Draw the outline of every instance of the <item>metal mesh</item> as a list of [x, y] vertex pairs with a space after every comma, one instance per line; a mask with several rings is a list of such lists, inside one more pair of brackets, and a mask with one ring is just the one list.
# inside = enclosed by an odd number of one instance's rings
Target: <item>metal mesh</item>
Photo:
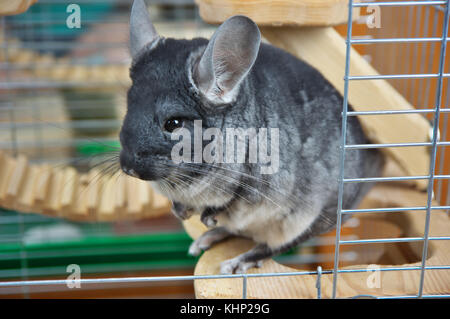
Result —
[[[81, 279], [81, 285], [101, 285], [191, 281], [195, 279], [243, 278], [242, 298], [247, 298], [247, 278], [260, 277], [317, 275], [317, 298], [321, 297], [321, 274], [333, 274], [332, 298], [338, 298], [339, 274], [368, 272], [368, 269], [340, 269], [343, 257], [342, 246], [414, 242], [423, 243], [420, 267], [381, 267], [379, 271], [420, 271], [419, 288], [416, 295], [400, 296], [385, 296], [377, 298], [417, 298], [450, 297], [450, 295], [424, 295], [423, 290], [426, 270], [450, 271], [450, 265], [427, 266], [428, 242], [434, 240], [450, 240], [450, 236], [429, 236], [430, 216], [434, 210], [450, 210], [449, 166], [447, 132], [450, 97], [449, 64], [446, 58], [446, 47], [448, 39], [449, 1], [354, 2], [349, 0], [349, 21], [352, 21], [352, 8], [357, 7], [364, 9], [375, 5], [381, 7], [381, 28], [363, 29], [367, 33], [355, 32], [359, 25], [367, 22], [363, 19], [347, 25], [347, 42], [342, 129], [337, 233], [334, 242], [334, 268], [323, 270], [319, 265], [316, 270], [285, 273], [247, 274], [203, 276], [164, 276]], [[129, 65], [126, 38], [130, 1], [106, 1], [77, 1], [82, 7], [94, 4], [92, 12], [83, 20], [96, 36], [91, 38], [85, 34], [51, 29], [52, 25], [59, 25], [67, 16], [65, 10], [52, 13], [49, 9], [34, 13], [27, 19], [2, 17], [2, 33], [0, 71], [3, 75], [0, 84], [0, 148], [16, 154], [26, 154], [32, 161], [74, 165], [81, 169], [88, 167], [81, 159], [82, 152], [92, 143], [114, 143], [123, 114], [127, 84], [120, 68]], [[418, 176], [362, 178], [345, 179], [344, 163], [346, 151], [365, 148], [411, 147], [429, 146], [431, 150], [431, 163], [428, 175]], [[429, 142], [358, 145], [347, 145], [345, 139], [348, 116], [363, 116], [418, 113], [432, 121], [434, 128]], [[370, 209], [344, 209], [341, 201], [345, 183], [409, 181], [415, 179], [428, 179], [427, 204], [419, 207], [374, 208]], [[426, 211], [424, 235], [419, 237], [379, 239], [358, 239], [342, 236], [342, 216], [346, 214], [385, 213], [407, 212]], [[409, 111], [384, 111], [381, 105], [379, 110], [367, 112], [348, 111], [348, 94], [352, 81], [375, 81], [381, 79], [387, 80], [417, 109]], [[150, 11], [159, 13], [154, 20], [158, 30], [166, 36], [184, 37], [201, 36], [209, 37], [214, 28], [203, 24], [193, 10], [184, 7], [192, 8], [191, 1], [152, 1], [147, 3], [157, 6]], [[29, 280], [26, 251], [21, 249], [21, 280], [0, 282], [0, 293], [8, 294], [19, 287], [26, 297], [33, 286], [64, 287], [67, 280]], [[353, 44], [382, 75], [353, 75], [350, 66], [350, 48]], [[23, 245], [26, 225], [41, 217], [20, 214], [10, 217], [0, 217], [6, 223], [18, 225], [15, 238], [1, 238], [1, 242], [14, 240]], [[108, 79], [88, 81], [81, 71], [103, 67], [111, 71]], [[113, 41], [102, 41], [102, 32], [116, 32]], [[65, 8], [68, 2], [44, 0], [40, 4], [59, 4]], [[92, 227], [92, 233], [101, 234], [103, 225]], [[167, 4], [181, 6], [180, 10], [167, 10]], [[171, 34], [171, 30], [185, 30], [184, 34]], [[432, 206], [433, 194], [440, 206]]]

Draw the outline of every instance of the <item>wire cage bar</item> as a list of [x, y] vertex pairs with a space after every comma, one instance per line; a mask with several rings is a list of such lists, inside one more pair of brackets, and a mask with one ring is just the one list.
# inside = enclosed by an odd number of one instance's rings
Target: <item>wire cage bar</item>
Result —
[[[435, 211], [450, 210], [450, 175], [444, 172], [445, 151], [441, 152], [439, 166], [437, 161], [439, 148], [444, 149], [450, 145], [450, 141], [446, 141], [450, 94], [450, 74], [446, 68], [448, 52], [447, 48], [450, 1], [403, 1], [381, 2], [356, 2], [348, 0], [348, 20], [346, 32], [346, 47], [345, 68], [343, 76], [344, 88], [341, 124], [339, 189], [338, 193], [336, 234], [334, 239], [333, 268], [328, 270], [318, 266], [316, 270], [279, 273], [270, 273], [222, 275], [152, 276], [132, 277], [88, 278], [78, 279], [80, 285], [186, 281], [215, 279], [238, 278], [242, 280], [242, 299], [248, 298], [248, 279], [252, 278], [312, 275], [316, 277], [317, 298], [323, 298], [321, 281], [323, 275], [332, 275], [332, 298], [339, 298], [338, 291], [340, 274], [371, 272], [371, 269], [340, 269], [339, 265], [342, 257], [340, 246], [388, 243], [401, 243], [414, 242], [423, 243], [420, 266], [396, 267], [379, 267], [380, 272], [401, 271], [420, 271], [419, 287], [416, 295], [380, 296], [375, 297], [380, 299], [399, 298], [450, 298], [450, 293], [439, 295], [427, 295], [423, 293], [426, 271], [450, 271], [450, 265], [428, 266], [426, 262], [430, 241], [450, 241], [450, 236], [433, 236], [429, 234], [431, 214]], [[385, 80], [400, 81], [412, 80], [437, 81], [433, 105], [418, 106], [415, 110], [383, 110], [383, 106], [373, 111], [349, 111], [348, 94], [352, 81], [372, 81]], [[427, 17], [433, 12], [443, 15], [443, 23], [440, 37], [436, 21], [434, 33], [430, 37], [425, 31], [422, 38], [411, 33], [411, 37], [367, 38], [356, 38], [352, 35], [354, 26], [353, 15], [353, 8], [367, 8], [375, 6], [383, 8], [402, 7], [405, 13], [419, 7], [428, 8]], [[432, 45], [440, 46], [437, 72], [416, 67], [403, 74], [395, 72], [377, 75], [352, 75], [350, 65], [352, 45], [363, 45], [378, 46], [397, 44]], [[346, 152], [361, 149], [379, 149], [399, 147], [424, 147], [430, 147], [430, 165], [428, 175], [406, 176], [346, 178], [344, 167]], [[433, 128], [429, 142], [387, 143], [350, 145], [346, 143], [348, 117], [354, 116], [403, 115], [418, 114], [432, 117]], [[346, 209], [342, 203], [345, 183], [404, 182], [419, 179], [428, 180], [426, 205], [410, 207], [392, 207], [353, 209]], [[425, 212], [425, 224], [423, 236], [394, 238], [360, 239], [344, 238], [342, 234], [343, 216], [351, 214], [401, 214], [406, 212], [413, 213]], [[13, 65], [7, 62], [0, 62], [0, 71], [5, 71], [5, 78], [0, 81], [0, 91], [5, 92], [31, 92], [31, 97], [41, 90], [84, 88], [88, 89], [109, 87], [112, 83], [96, 82], [86, 82], [82, 80], [64, 81], [29, 81], [14, 78], [12, 73], [16, 70], [27, 70], [37, 67], [32, 63], [20, 63]], [[32, 147], [38, 139], [26, 142], [20, 141], [20, 148], [17, 136], [20, 129], [31, 128], [38, 137], [42, 132], [42, 127], [48, 125], [62, 125], [57, 122], [28, 122], [15, 119], [13, 111], [20, 110], [21, 106], [11, 101], [0, 101], [0, 112], [6, 112], [10, 118], [10, 122], [0, 122], [0, 132], [10, 132], [10, 141], [0, 141], [0, 148], [11, 150], [15, 155], [23, 148]], [[0, 296], [3, 289], [22, 288], [26, 296], [29, 287], [38, 286], [67, 286], [67, 280], [58, 279], [48, 280], [28, 280], [26, 250], [22, 249], [22, 280], [0, 281]], [[6, 55], [13, 46], [34, 50], [53, 50], [72, 49], [76, 44], [62, 43], [50, 38], [45, 41], [28, 41], [25, 46], [7, 42], [0, 44], [0, 51]], [[119, 127], [121, 122], [116, 119], [82, 119], [63, 124], [72, 129], [82, 129], [86, 130], [100, 127], [105, 130]], [[73, 146], [86, 139], [82, 138], [45, 140], [45, 144], [54, 147]], [[64, 67], [103, 65], [102, 61], [62, 61], [57, 61], [57, 65]], [[86, 43], [76, 49], [88, 49], [103, 50], [124, 45], [103, 43]], [[431, 89], [429, 82], [418, 89], [423, 96], [429, 94]], [[107, 143], [115, 140], [110, 137], [95, 137], [96, 141]], [[110, 63], [119, 66], [126, 66], [129, 61], [114, 61]], [[47, 61], [38, 67], [44, 69], [55, 64]], [[2, 16], [1, 29], [6, 30], [6, 20]], [[23, 227], [23, 216], [19, 215], [19, 220], [13, 220]], [[439, 205], [433, 205], [433, 197], [439, 200]], [[444, 181], [447, 185], [447, 194], [445, 194]], [[403, 92], [410, 93], [405, 86]], [[130, 1], [117, 1], [126, 4]], [[39, 162], [39, 155], [34, 159]], [[443, 123], [441, 116], [445, 116]]]

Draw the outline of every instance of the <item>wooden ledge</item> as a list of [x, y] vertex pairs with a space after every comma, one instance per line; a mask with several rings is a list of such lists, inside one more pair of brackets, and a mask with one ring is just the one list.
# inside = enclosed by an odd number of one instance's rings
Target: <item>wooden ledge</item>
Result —
[[[346, 23], [348, 14], [348, 0], [248, 0], [196, 0], [202, 19], [209, 23], [218, 24], [223, 22], [231, 16], [240, 14], [248, 16], [259, 25], [272, 26], [290, 25], [293, 26], [331, 26]], [[353, 15], [354, 20], [359, 17], [359, 8], [353, 8]]]
[[[379, 296], [412, 295], [417, 294], [419, 285], [420, 271], [411, 270], [401, 271], [381, 271], [380, 276], [380, 288], [368, 288], [367, 281], [372, 272], [339, 273], [338, 284], [337, 294], [338, 298], [346, 298], [364, 294]], [[247, 298], [317, 298], [316, 282], [317, 276], [312, 275], [248, 278]], [[371, 226], [373, 231], [364, 235], [364, 239], [379, 238], [416, 237], [423, 236], [424, 231], [425, 211], [415, 211], [414, 212], [361, 214], [358, 218], [361, 222]], [[378, 185], [373, 188], [360, 207], [402, 207], [423, 206], [426, 202], [426, 194], [409, 188], [404, 188], [394, 185]], [[233, 238], [217, 245], [202, 254], [195, 269], [194, 275], [205, 275], [218, 274], [221, 262], [248, 250], [254, 245], [251, 241], [238, 238]], [[234, 279], [196, 280], [194, 285], [197, 298], [242, 298], [242, 278]], [[399, 264], [401, 252], [396, 244], [376, 244], [384, 247], [385, 251], [382, 258], [390, 260], [391, 264], [384, 263], [379, 267], [410, 266], [420, 267], [420, 260], [422, 252], [422, 242], [411, 242], [407, 244], [408, 253], [414, 255], [417, 261], [409, 264]], [[448, 294], [450, 290], [450, 270], [427, 270], [425, 275], [424, 294]], [[426, 266], [450, 265], [450, 242], [445, 240], [430, 240], [429, 245], [429, 252]], [[443, 212], [433, 210], [431, 214], [430, 236], [449, 236], [450, 226], [449, 216]], [[251, 269], [248, 273], [287, 272], [301, 271], [280, 264], [272, 260], [267, 260], [260, 269]], [[196, 219], [192, 219], [184, 223], [189, 234], [195, 238], [199, 236], [206, 228]], [[321, 281], [322, 293], [323, 298], [331, 298], [333, 274], [324, 274]], [[343, 267], [339, 269], [367, 269], [368, 264]], [[359, 244], [354, 247], [371, 244]]]

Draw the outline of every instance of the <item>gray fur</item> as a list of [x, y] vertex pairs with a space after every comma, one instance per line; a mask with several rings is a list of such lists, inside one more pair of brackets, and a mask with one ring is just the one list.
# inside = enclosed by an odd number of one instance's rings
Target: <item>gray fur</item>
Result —
[[[317, 70], [287, 53], [270, 45], [261, 44], [256, 60], [249, 70], [238, 74], [232, 81], [238, 84], [238, 90], [233, 100], [219, 105], [200, 89], [196, 82], [195, 69], [208, 47], [208, 41], [204, 39], [184, 40], [165, 39], [133, 60], [131, 75], [133, 82], [128, 94], [128, 109], [120, 135], [122, 145], [121, 164], [125, 171], [133, 169], [140, 178], [151, 181], [156, 188], [175, 202], [177, 217], [190, 216], [184, 210], [195, 210], [209, 226], [225, 229], [231, 234], [249, 237], [257, 243], [255, 249], [223, 263], [221, 272], [239, 272], [260, 264], [261, 260], [283, 252], [305, 240], [335, 227], [338, 189], [342, 98], [336, 90]], [[170, 158], [170, 152], [175, 142], [162, 129], [165, 120], [175, 116], [185, 118], [185, 128], [192, 129], [192, 120], [201, 118], [205, 127], [232, 128], [280, 128], [280, 170], [274, 174], [261, 174], [257, 164], [216, 164], [212, 166], [206, 163], [174, 165]], [[368, 177], [379, 176], [382, 164], [382, 156], [376, 150], [347, 150], [345, 162], [345, 178]], [[344, 208], [355, 208], [371, 186], [370, 182], [345, 184], [343, 200]], [[349, 117], [347, 127], [347, 144], [369, 144], [356, 117]], [[239, 27], [229, 22], [226, 29], [230, 36], [222, 37], [232, 41]], [[233, 49], [232, 45], [221, 43], [218, 48]], [[247, 33], [258, 29], [246, 28]], [[203, 247], [199, 242], [195, 247]]]

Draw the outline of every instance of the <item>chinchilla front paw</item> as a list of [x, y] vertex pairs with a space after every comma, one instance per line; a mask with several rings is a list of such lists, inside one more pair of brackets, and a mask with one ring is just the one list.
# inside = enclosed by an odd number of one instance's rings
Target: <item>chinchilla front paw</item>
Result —
[[185, 220], [190, 218], [193, 214], [193, 210], [192, 210], [177, 202], [173, 202], [172, 209], [171, 209], [173, 214], [178, 218], [181, 220]]

